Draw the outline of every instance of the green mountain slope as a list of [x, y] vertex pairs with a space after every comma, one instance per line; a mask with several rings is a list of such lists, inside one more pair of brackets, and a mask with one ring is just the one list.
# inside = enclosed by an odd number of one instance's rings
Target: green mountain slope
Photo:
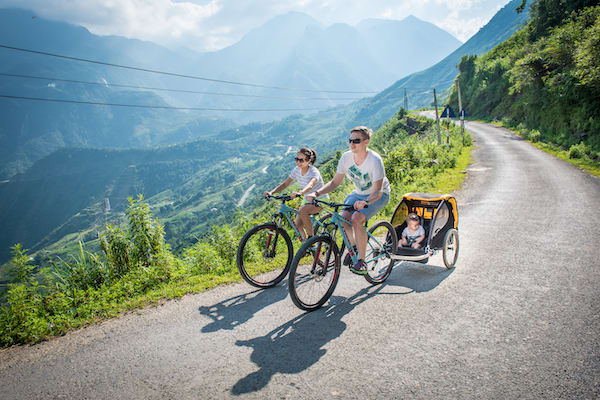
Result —
[[[466, 57], [461, 60], [459, 77], [464, 107], [470, 115], [480, 118], [502, 120], [524, 131], [537, 130], [541, 133], [541, 138], [568, 148], [583, 141], [582, 149], [575, 149], [577, 158], [586, 154], [595, 160], [599, 158], [600, 138], [600, 6], [589, 6], [599, 1], [572, 1], [566, 6], [550, 0], [534, 0], [532, 4], [532, 18], [528, 26], [488, 53], [479, 57]], [[451, 104], [457, 108], [458, 99], [455, 90], [451, 97]]]

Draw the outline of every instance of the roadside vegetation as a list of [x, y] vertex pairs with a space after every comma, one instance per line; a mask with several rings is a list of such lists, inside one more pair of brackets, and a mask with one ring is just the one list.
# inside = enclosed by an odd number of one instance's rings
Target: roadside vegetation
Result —
[[[463, 106], [467, 113], [467, 117], [499, 122], [539, 147], [568, 161], [595, 175], [600, 176], [600, 50], [600, 6], [597, 1], [580, 0], [565, 2], [554, 0], [535, 0], [523, 3], [531, 6], [530, 20], [527, 26], [486, 54], [479, 56], [466, 56], [461, 59], [458, 80], [460, 84]], [[453, 108], [458, 109], [458, 94], [455, 86], [449, 100]]]
[[[89, 252], [81, 242], [76, 256], [55, 259], [50, 266], [41, 269], [20, 245], [13, 246], [12, 253], [10, 283], [0, 311], [0, 346], [5, 347], [17, 344], [32, 343], [135, 309], [192, 293], [198, 293], [218, 285], [241, 280], [235, 264], [235, 253], [242, 234], [253, 225], [268, 219], [278, 206], [275, 202], [266, 202], [245, 215], [239, 210], [233, 224], [212, 226], [211, 231], [176, 255], [165, 242], [163, 225], [152, 216], [148, 205], [140, 194], [137, 198], [130, 198], [124, 224], [120, 226], [107, 225], [100, 237], [101, 252]], [[388, 219], [402, 195], [407, 192], [418, 191], [449, 192], [458, 188], [464, 176], [463, 172], [469, 162], [471, 141], [468, 132], [463, 139], [458, 126], [443, 123], [443, 144], [438, 145], [434, 122], [425, 118], [408, 116], [404, 110], [400, 111], [374, 134], [371, 146], [383, 156], [387, 175], [393, 187], [393, 195], [387, 207], [374, 219]], [[325, 180], [332, 178], [342, 151], [338, 151], [319, 166]], [[347, 184], [332, 194], [332, 200], [341, 201], [351, 187]]]

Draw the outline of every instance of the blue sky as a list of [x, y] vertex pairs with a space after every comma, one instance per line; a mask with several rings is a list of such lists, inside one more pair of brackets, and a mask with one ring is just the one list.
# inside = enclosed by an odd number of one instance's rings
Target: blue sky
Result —
[[0, 8], [15, 7], [31, 9], [37, 16], [68, 22], [85, 27], [95, 34], [104, 35], [117, 35], [155, 42], [168, 47], [186, 47], [201, 51], [216, 50], [234, 43], [250, 30], [261, 25], [274, 16], [292, 11], [305, 12], [325, 25], [341, 22], [353, 25], [366, 18], [402, 19], [410, 15], [432, 23], [447, 31], [464, 42], [479, 30], [501, 8], [510, 0], [384, 0], [0, 0]]

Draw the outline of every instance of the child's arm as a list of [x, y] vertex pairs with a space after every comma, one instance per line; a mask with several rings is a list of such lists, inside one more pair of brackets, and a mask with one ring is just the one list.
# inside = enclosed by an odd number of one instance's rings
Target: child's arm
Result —
[[[425, 238], [425, 234], [423, 233], [423, 234], [419, 236], [415, 242], [414, 241], [413, 246], [421, 247], [421, 243], [424, 239]], [[422, 229], [424, 228], [420, 227], [418, 228]], [[424, 232], [424, 230], [422, 231]]]
[[274, 189], [272, 191], [268, 192], [264, 192], [264, 196], [271, 195], [275, 193], [279, 192], [287, 187], [293, 182], [293, 178], [289, 177], [287, 179]]
[[407, 239], [406, 241], [407, 233], [406, 227], [402, 232], [401, 236], [400, 245], [403, 246], [407, 244]]

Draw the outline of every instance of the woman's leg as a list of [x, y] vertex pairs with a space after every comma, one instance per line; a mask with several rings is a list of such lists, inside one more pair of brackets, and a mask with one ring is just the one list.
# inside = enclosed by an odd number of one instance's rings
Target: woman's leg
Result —
[[314, 234], [312, 225], [310, 215], [314, 214], [318, 214], [322, 208], [311, 204], [304, 204], [299, 210], [299, 212], [296, 218], [296, 224], [304, 240]]

